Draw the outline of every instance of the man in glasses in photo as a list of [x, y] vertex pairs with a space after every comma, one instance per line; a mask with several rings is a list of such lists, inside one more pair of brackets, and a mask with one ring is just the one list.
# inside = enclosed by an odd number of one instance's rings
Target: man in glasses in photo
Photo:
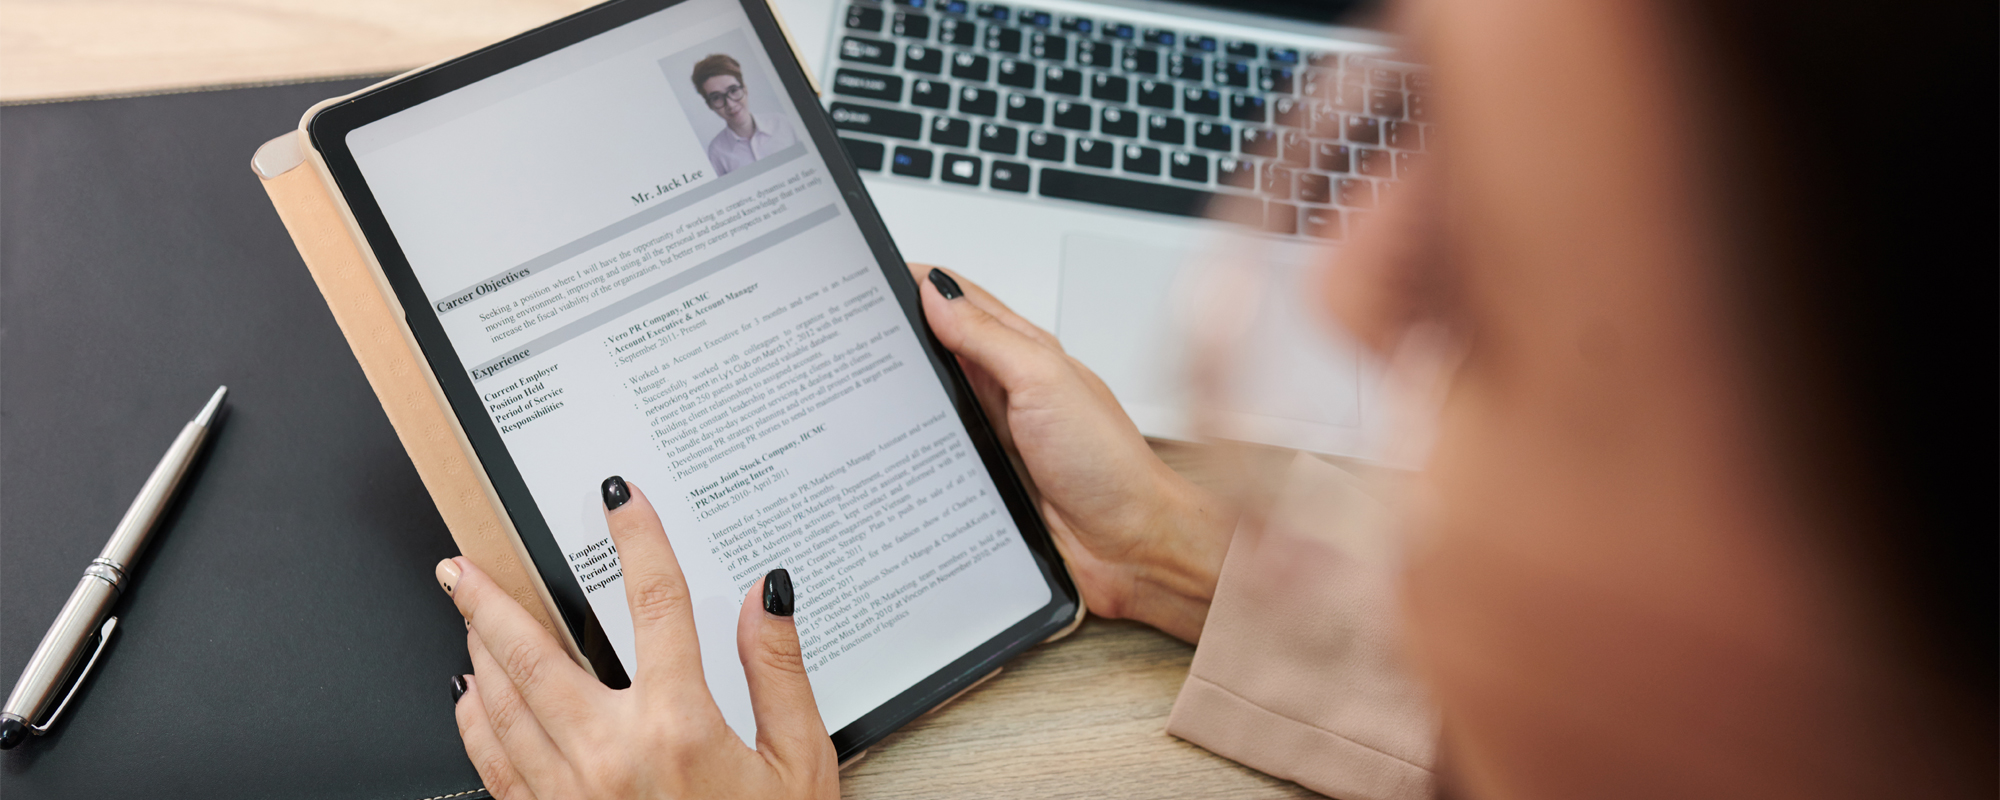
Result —
[[707, 106], [726, 123], [707, 146], [707, 154], [718, 176], [725, 175], [762, 157], [790, 146], [796, 142], [795, 135], [782, 117], [774, 114], [760, 120], [751, 112], [741, 66], [737, 60], [727, 54], [712, 54], [694, 64], [691, 80]]

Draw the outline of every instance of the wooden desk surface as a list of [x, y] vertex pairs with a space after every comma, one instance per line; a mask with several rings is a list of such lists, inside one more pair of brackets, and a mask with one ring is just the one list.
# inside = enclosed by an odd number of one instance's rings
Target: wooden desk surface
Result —
[[[844, 795], [864, 798], [1181, 797], [1314, 797], [1301, 787], [1251, 771], [1165, 734], [1165, 720], [1187, 670], [1194, 648], [1141, 625], [1091, 618], [1071, 638], [1030, 652], [952, 705], [889, 738], [843, 776]], [[588, 0], [0, 0], [0, 102], [398, 71], [472, 49], [592, 4]], [[1201, 482], [1210, 475], [1201, 448], [1163, 443], [1155, 448], [1176, 467]]]

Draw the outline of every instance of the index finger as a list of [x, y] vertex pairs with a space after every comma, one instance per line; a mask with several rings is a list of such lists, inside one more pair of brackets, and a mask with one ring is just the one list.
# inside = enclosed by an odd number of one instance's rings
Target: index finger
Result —
[[629, 666], [635, 686], [700, 687], [706, 691], [689, 590], [675, 554], [654, 506], [639, 488], [614, 475], [603, 483], [606, 518], [619, 559], [634, 627], [637, 664]]

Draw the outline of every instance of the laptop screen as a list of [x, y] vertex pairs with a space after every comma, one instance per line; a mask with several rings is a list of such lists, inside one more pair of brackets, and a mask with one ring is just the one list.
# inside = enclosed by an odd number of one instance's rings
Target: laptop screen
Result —
[[1327, 23], [1361, 27], [1376, 27], [1381, 19], [1377, 13], [1383, 5], [1381, 0], [1192, 0], [1194, 4], [1240, 12], [1276, 16], [1316, 23]]

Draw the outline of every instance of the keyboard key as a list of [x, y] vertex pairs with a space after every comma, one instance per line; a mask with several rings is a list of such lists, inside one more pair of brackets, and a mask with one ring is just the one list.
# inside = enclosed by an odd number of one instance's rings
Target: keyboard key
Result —
[[836, 71], [834, 86], [834, 93], [892, 102], [899, 102], [902, 98], [903, 79], [897, 76], [842, 68]]
[[1088, 132], [1092, 128], [1094, 113], [1093, 107], [1086, 103], [1063, 101], [1057, 101], [1053, 110], [1052, 124], [1059, 127]]
[[1147, 29], [1142, 35], [1142, 40], [1150, 44], [1166, 47], [1171, 47], [1176, 43], [1177, 35], [1172, 31], [1161, 29]]
[[1331, 180], [1329, 176], [1319, 173], [1299, 173], [1296, 177], [1296, 196], [1301, 202], [1320, 203], [1331, 203]]
[[911, 45], [905, 48], [903, 68], [907, 70], [935, 75], [942, 73], [944, 66], [944, 50], [916, 45]]
[[1287, 199], [1292, 195], [1294, 170], [1281, 165], [1266, 163], [1260, 172], [1259, 192], [1279, 199]]
[[1290, 235], [1298, 233], [1298, 207], [1288, 203], [1271, 202], [1266, 205], [1264, 231], [1275, 234]]
[[1300, 230], [1307, 235], [1322, 239], [1337, 240], [1342, 238], [1341, 213], [1338, 209], [1308, 207], [1303, 210]]
[[1345, 173], [1350, 171], [1350, 149], [1346, 146], [1331, 142], [1317, 142], [1315, 146], [1313, 167], [1324, 172]]
[[1120, 108], [1107, 106], [1101, 110], [1099, 120], [1099, 132], [1103, 134], [1137, 138], [1140, 115]]
[[1067, 38], [1058, 34], [1037, 32], [1030, 38], [1029, 47], [1029, 54], [1035, 58], [1059, 61], [1065, 61], [1068, 57], [1069, 42]]
[[1346, 120], [1346, 137], [1349, 141], [1364, 144], [1376, 144], [1380, 142], [1380, 121], [1374, 118], [1356, 115], [1347, 115]]
[[1398, 179], [1408, 178], [1410, 174], [1423, 161], [1423, 154], [1414, 152], [1396, 152], [1397, 174]]
[[1009, 126], [993, 124], [980, 125], [979, 149], [988, 152], [1012, 155], [1018, 151], [1019, 129]]
[[1042, 98], [1020, 94], [1009, 94], [1007, 102], [1006, 118], [1013, 121], [1029, 123], [1039, 125], [1044, 121], [1046, 101]]
[[1314, 102], [1311, 106], [1311, 118], [1309, 128], [1315, 138], [1340, 138], [1344, 133], [1344, 120], [1338, 108], [1328, 103]]
[[1159, 52], [1153, 49], [1130, 46], [1123, 48], [1122, 66], [1125, 71], [1138, 74], [1151, 75], [1158, 74], [1160, 65]]
[[1357, 148], [1355, 152], [1355, 171], [1361, 174], [1376, 177], [1389, 178], [1395, 175], [1390, 151], [1365, 148]]
[[891, 169], [894, 174], [917, 177], [930, 178], [933, 162], [933, 155], [930, 151], [919, 148], [900, 146], [894, 152]]
[[1407, 96], [1407, 114], [1409, 119], [1420, 122], [1430, 122], [1427, 109], [1427, 96], [1423, 94], [1412, 93]]
[[1289, 97], [1281, 97], [1271, 102], [1273, 122], [1280, 126], [1298, 129], [1305, 129], [1309, 123], [1309, 104], [1305, 100]]
[[1369, 69], [1367, 73], [1368, 82], [1373, 87], [1387, 89], [1401, 89], [1403, 84], [1403, 74], [1395, 70], [1377, 67]]
[[1134, 144], [1128, 144], [1123, 148], [1122, 169], [1126, 172], [1149, 175], [1159, 175], [1162, 167], [1161, 150]]
[[1295, 82], [1293, 69], [1287, 67], [1259, 67], [1258, 72], [1258, 85], [1264, 92], [1283, 94], [1293, 94]]
[[1017, 54], [1021, 51], [1023, 43], [1022, 33], [1019, 29], [994, 25], [990, 25], [986, 27], [985, 49], [1000, 53]]
[[1175, 107], [1175, 88], [1173, 84], [1164, 81], [1146, 80], [1140, 80], [1137, 84], [1137, 103], [1142, 106], [1171, 110]]
[[1340, 53], [1315, 52], [1307, 56], [1307, 63], [1315, 67], [1338, 68], [1340, 61]]
[[889, 43], [855, 37], [844, 37], [841, 46], [841, 60], [883, 66], [893, 66], [897, 48]]
[[1404, 105], [1404, 95], [1400, 91], [1377, 89], [1371, 89], [1367, 92], [1369, 113], [1379, 116], [1397, 119], [1403, 117]]
[[1432, 77], [1426, 72], [1411, 72], [1405, 74], [1405, 87], [1411, 92], [1428, 92], [1432, 87]]
[[975, 13], [978, 17], [999, 22], [1005, 22], [1010, 18], [1011, 10], [1008, 6], [988, 3], [982, 3], [975, 6]]
[[1189, 87], [1182, 90], [1182, 111], [1189, 113], [1216, 116], [1221, 116], [1221, 96], [1217, 91]]
[[1227, 157], [1222, 157], [1217, 160], [1216, 173], [1216, 182], [1221, 185], [1245, 189], [1254, 189], [1256, 185], [1254, 165], [1251, 161]]
[[1332, 93], [1327, 102], [1341, 111], [1348, 113], [1359, 113], [1363, 111], [1366, 100], [1366, 91], [1360, 84], [1343, 80], [1336, 84]]
[[1114, 39], [1131, 41], [1136, 38], [1137, 32], [1133, 25], [1126, 23], [1106, 23], [1103, 27], [1101, 32], [1104, 37]]
[[1049, 28], [1053, 23], [1053, 15], [1045, 11], [1023, 10], [1018, 14], [1018, 20], [1021, 24], [1038, 28]]
[[880, 171], [884, 162], [885, 147], [882, 143], [870, 141], [853, 139], [842, 137], [840, 141], [851, 160], [858, 169], [870, 171]]
[[995, 189], [1024, 193], [1029, 190], [1031, 170], [1027, 165], [1007, 161], [995, 160], [991, 166], [989, 185]]
[[965, 0], [942, 0], [935, 5], [939, 11], [943, 13], [955, 15], [965, 15], [970, 13], [970, 4]]
[[1421, 125], [1413, 122], [1403, 121], [1390, 121], [1385, 124], [1385, 141], [1390, 147], [1402, 150], [1421, 150], [1423, 146]]
[[999, 62], [996, 77], [998, 84], [1019, 88], [1034, 89], [1038, 69], [1030, 62], [1003, 59]]
[[1215, 66], [1213, 81], [1220, 85], [1241, 88], [1249, 88], [1251, 80], [1251, 70], [1248, 63], [1240, 61], [1218, 61]]
[[1280, 160], [1290, 166], [1302, 169], [1310, 166], [1313, 153], [1312, 144], [1301, 131], [1283, 129], [1280, 133]]
[[938, 27], [938, 41], [943, 44], [948, 44], [963, 47], [972, 47], [978, 40], [978, 24], [969, 20], [963, 20], [947, 18], [941, 21]]
[[1091, 98], [1099, 100], [1104, 100], [1121, 103], [1127, 102], [1130, 94], [1129, 83], [1127, 78], [1102, 73], [1098, 73], [1092, 77]]
[[1343, 206], [1359, 208], [1371, 208], [1375, 205], [1374, 192], [1372, 182], [1362, 179], [1344, 178], [1337, 181], [1337, 202]]
[[1066, 137], [1062, 135], [1043, 131], [1031, 131], [1027, 137], [1026, 154], [1029, 158], [1060, 162], [1066, 159], [1067, 145]]
[[1184, 40], [1184, 45], [1187, 49], [1210, 53], [1216, 52], [1219, 46], [1218, 40], [1211, 36], [1189, 36]]
[[837, 128], [913, 140], [918, 139], [922, 132], [923, 120], [920, 114], [877, 107], [837, 102], [832, 104], [831, 113]]
[[1091, 34], [1094, 29], [1094, 21], [1088, 18], [1065, 16], [1060, 19], [1060, 28], [1065, 31], [1084, 34]]
[[1056, 66], [1051, 66], [1044, 69], [1043, 90], [1048, 92], [1076, 96], [1081, 96], [1083, 89], [1083, 72]]
[[1157, 115], [1152, 115], [1148, 117], [1147, 140], [1178, 145], [1186, 142], [1186, 122], [1180, 118]]
[[1079, 165], [1097, 167], [1108, 169], [1112, 168], [1114, 162], [1116, 146], [1110, 143], [1098, 140], [1079, 137], [1075, 144], [1075, 162]]
[[926, 4], [926, 0], [893, 0], [894, 4], [908, 7], [918, 9], [924, 8]]
[[895, 35], [908, 38], [923, 39], [928, 39], [931, 29], [931, 19], [928, 15], [912, 12], [898, 12], [895, 16], [892, 30]]
[[979, 157], [952, 153], [943, 154], [940, 178], [947, 182], [977, 186], [980, 182], [982, 169], [982, 161]]
[[1176, 179], [1205, 184], [1209, 179], [1209, 160], [1207, 156], [1182, 152], [1175, 152], [1169, 160], [1169, 174]]
[[958, 147], [970, 147], [972, 124], [964, 119], [935, 115], [931, 121], [929, 141], [934, 144]]
[[998, 93], [993, 90], [963, 87], [959, 91], [957, 106], [958, 112], [991, 117], [998, 114]]
[[951, 71], [952, 77], [983, 82], [988, 80], [991, 60], [984, 56], [980, 56], [967, 53], [958, 53], [953, 56]]
[[1268, 157], [1275, 157], [1277, 153], [1277, 137], [1271, 130], [1252, 128], [1241, 129], [1238, 139], [1240, 152], [1249, 155]]
[[949, 107], [951, 96], [951, 87], [947, 82], [918, 79], [911, 85], [910, 102], [914, 105], [939, 109], [945, 109]]
[[1114, 65], [1114, 46], [1102, 42], [1092, 41], [1081, 41], [1076, 44], [1075, 51], [1075, 60], [1080, 66], [1107, 67]]
[[[884, 22], [884, 13], [880, 8], [858, 5], [848, 7], [845, 25], [848, 29], [872, 32], [880, 32]], [[878, 170], [880, 160], [878, 151]]]
[[1193, 143], [1198, 147], [1227, 153], [1233, 149], [1233, 138], [1231, 126], [1225, 124], [1205, 122], [1197, 122], [1194, 127]]
[[1271, 48], [1266, 53], [1266, 58], [1271, 61], [1283, 64], [1292, 65], [1298, 64], [1300, 59], [1299, 52], [1295, 49], [1283, 49]]
[[1200, 82], [1206, 79], [1205, 66], [1205, 61], [1202, 57], [1183, 53], [1169, 55], [1167, 63], [1167, 75], [1175, 80], [1192, 81]]
[[1240, 121], [1259, 123], [1265, 122], [1267, 118], [1266, 100], [1262, 96], [1238, 94], [1230, 94], [1230, 118]]
[[1192, 217], [1200, 217], [1215, 194], [1204, 190], [1046, 167], [1041, 170], [1039, 194], [1046, 197], [1075, 200], [1138, 210]]
[[1260, 56], [1260, 48], [1256, 43], [1235, 41], [1227, 44], [1224, 52], [1232, 58], [1255, 59]]

